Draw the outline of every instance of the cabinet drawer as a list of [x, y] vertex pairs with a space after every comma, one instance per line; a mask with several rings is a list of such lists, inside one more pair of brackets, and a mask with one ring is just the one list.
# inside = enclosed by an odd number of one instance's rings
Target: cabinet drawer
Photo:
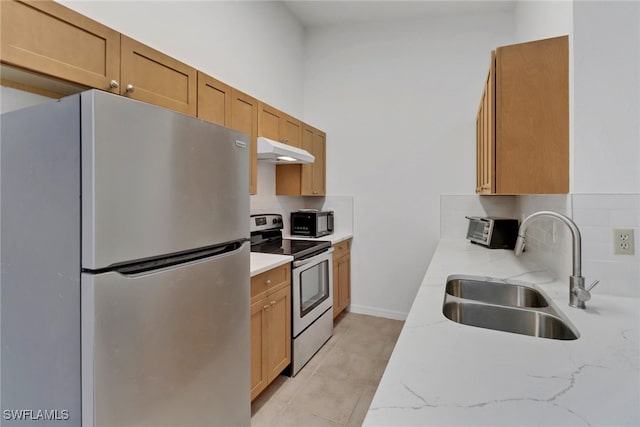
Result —
[[351, 244], [351, 239], [350, 239], [343, 241], [336, 244], [332, 247], [334, 248], [333, 259], [337, 259], [349, 253]]
[[290, 264], [286, 264], [255, 276], [251, 278], [251, 299], [279, 286], [285, 284], [290, 283]]

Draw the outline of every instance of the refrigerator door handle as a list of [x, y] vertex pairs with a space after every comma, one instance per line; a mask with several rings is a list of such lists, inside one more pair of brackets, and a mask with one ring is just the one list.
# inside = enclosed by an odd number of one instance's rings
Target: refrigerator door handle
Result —
[[135, 277], [154, 273], [163, 270], [177, 266], [181, 266], [197, 262], [219, 258], [235, 254], [241, 251], [248, 242], [248, 239], [241, 240], [202, 248], [184, 253], [153, 258], [148, 260], [121, 265], [110, 268], [105, 271], [93, 271], [93, 273], [100, 273], [108, 271], [113, 271], [128, 277]]

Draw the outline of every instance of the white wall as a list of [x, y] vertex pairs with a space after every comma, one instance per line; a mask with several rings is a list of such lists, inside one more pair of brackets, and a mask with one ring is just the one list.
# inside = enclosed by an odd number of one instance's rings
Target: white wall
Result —
[[327, 192], [354, 196], [354, 223], [358, 231], [353, 241], [352, 262], [352, 310], [400, 318], [408, 311], [439, 238], [439, 200], [442, 193], [468, 193], [475, 180], [475, 116], [489, 64], [491, 49], [513, 41], [512, 14], [497, 13], [489, 15], [446, 17], [428, 20], [317, 27], [308, 30], [305, 51], [304, 113], [309, 121], [327, 132]]
[[0, 113], [3, 113], [16, 110], [38, 104], [52, 101], [52, 99], [47, 97], [26, 92], [16, 89], [10, 87], [0, 86]]
[[286, 7], [279, 2], [263, 1], [114, 1], [57, 0], [62, 4], [137, 40], [165, 53], [247, 93], [295, 116], [302, 116], [302, 68], [303, 30], [301, 25]]
[[573, 193], [640, 193], [640, 3], [633, 1], [575, 1], [574, 12], [574, 119], [575, 141], [573, 153], [575, 169], [573, 176]]
[[535, 40], [571, 34], [573, 30], [573, 1], [569, 0], [555, 1], [551, 1], [521, 0], [516, 3], [514, 14], [515, 22], [515, 39], [514, 43], [520, 43]]

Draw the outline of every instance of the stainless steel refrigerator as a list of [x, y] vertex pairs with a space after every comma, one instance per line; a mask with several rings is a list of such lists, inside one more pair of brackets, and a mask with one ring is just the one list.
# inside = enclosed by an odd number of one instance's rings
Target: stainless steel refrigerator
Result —
[[248, 136], [195, 118], [100, 91], [88, 91], [56, 101], [1, 115], [0, 124], [0, 262], [0, 370], [2, 426], [250, 426], [249, 250]]

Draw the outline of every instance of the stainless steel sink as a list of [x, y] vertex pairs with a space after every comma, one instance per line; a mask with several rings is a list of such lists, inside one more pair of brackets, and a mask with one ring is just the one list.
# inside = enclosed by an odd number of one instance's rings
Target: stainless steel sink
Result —
[[446, 293], [453, 296], [493, 304], [517, 307], [547, 307], [548, 303], [544, 296], [538, 291], [532, 287], [516, 284], [501, 283], [487, 280], [480, 280], [463, 276], [450, 276], [446, 285]]
[[538, 311], [491, 305], [455, 301], [445, 303], [443, 309], [444, 316], [455, 322], [472, 326], [545, 338], [565, 340], [573, 340], [578, 338], [578, 334], [564, 321], [550, 314]]
[[545, 296], [543, 292], [531, 284], [519, 283], [508, 283], [504, 281], [476, 276], [454, 275], [448, 277], [445, 290], [445, 297], [443, 303], [443, 314], [450, 320], [465, 325], [538, 337], [563, 340], [576, 340], [579, 336], [579, 332], [556, 306]]

